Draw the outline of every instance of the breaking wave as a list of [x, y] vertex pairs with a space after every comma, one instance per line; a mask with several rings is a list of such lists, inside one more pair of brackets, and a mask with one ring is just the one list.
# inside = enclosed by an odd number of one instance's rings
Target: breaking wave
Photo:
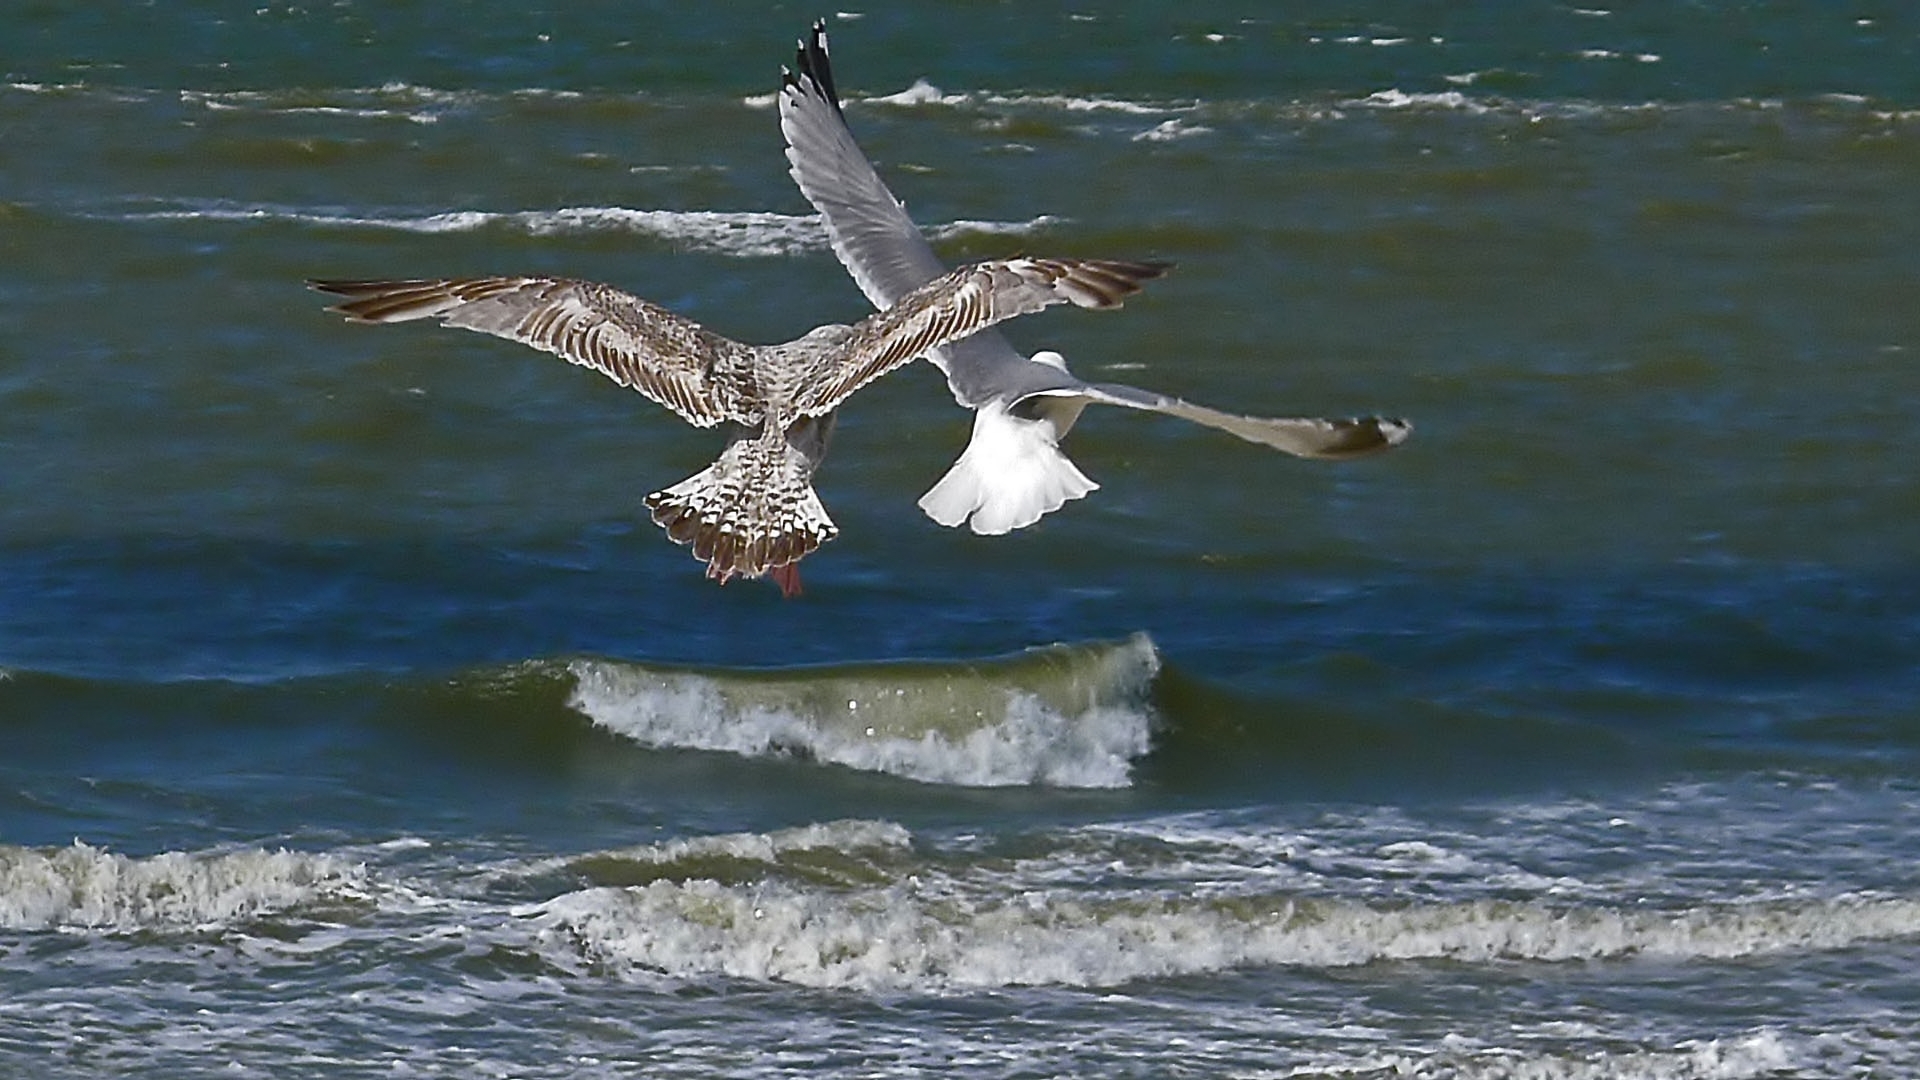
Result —
[[1734, 962], [1780, 954], [1832, 951], [1920, 938], [1920, 899], [1878, 891], [1770, 900], [1695, 898], [1656, 906], [1621, 894], [1576, 903], [1543, 894], [1405, 898], [1315, 894], [1252, 876], [1227, 884], [1203, 864], [1162, 880], [1141, 880], [1138, 866], [1107, 872], [1111, 848], [1082, 849], [1071, 836], [917, 838], [896, 822], [852, 818], [768, 831], [681, 837], [646, 845], [479, 866], [455, 866], [396, 843], [353, 855], [258, 850], [123, 856], [78, 843], [55, 851], [0, 846], [0, 931], [182, 932], [232, 928], [258, 918], [298, 916], [272, 940], [313, 937], [274, 955], [311, 956], [369, 938], [433, 943], [456, 936], [490, 963], [680, 982], [732, 979], [866, 993], [948, 993], [1022, 986], [1092, 988], [1257, 968], [1342, 969], [1383, 962], [1562, 964], [1643, 959], [1682, 964]]
[[600, 726], [651, 747], [721, 751], [751, 756], [792, 756], [929, 782], [974, 786], [1041, 785], [1086, 788], [1126, 787], [1132, 761], [1149, 750], [1155, 718], [1147, 699], [1161, 659], [1143, 633], [1118, 644], [1058, 645], [979, 663], [892, 663], [828, 667], [796, 671], [716, 673], [597, 661], [579, 661], [570, 666], [577, 683], [569, 704]]
[[220, 853], [165, 853], [140, 859], [116, 854], [78, 842], [54, 852], [0, 845], [0, 927], [8, 930], [97, 929], [120, 931], [205, 928], [279, 911], [320, 900], [347, 898], [364, 881], [364, 869], [358, 863], [334, 856], [254, 849]]
[[1379, 906], [1346, 900], [1265, 895], [1219, 898], [1122, 896], [1096, 899], [1043, 890], [977, 901], [929, 880], [858, 890], [830, 890], [771, 880], [739, 883], [698, 878], [574, 891], [544, 904], [538, 913], [548, 937], [615, 971], [654, 972], [682, 979], [717, 976], [830, 988], [917, 991], [1033, 985], [1095, 987], [1261, 966], [1343, 968], [1384, 961], [1557, 962], [1647, 958], [1722, 961], [1791, 951], [1836, 949], [1920, 934], [1920, 901], [1851, 896], [1810, 902], [1735, 904], [1662, 913], [1615, 906], [1559, 909], [1536, 902], [1477, 901]]
[[[300, 225], [325, 229], [394, 231], [424, 234], [466, 233], [495, 230], [532, 236], [559, 236], [622, 233], [651, 238], [676, 250], [752, 258], [824, 253], [829, 249], [819, 216], [750, 211], [684, 211], [633, 209], [618, 207], [574, 207], [534, 211], [354, 212], [343, 209], [212, 202], [197, 202], [149, 209], [83, 212], [80, 216], [99, 220], [134, 222], [193, 222]], [[929, 231], [936, 241], [968, 236], [1031, 235], [1058, 224], [1061, 219], [1042, 214], [1028, 221], [1008, 222], [965, 220], [932, 226]]]

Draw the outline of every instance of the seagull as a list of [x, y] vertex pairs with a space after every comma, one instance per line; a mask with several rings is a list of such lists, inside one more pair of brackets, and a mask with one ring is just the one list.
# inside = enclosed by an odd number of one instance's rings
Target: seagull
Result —
[[[1347, 419], [1269, 418], [1235, 415], [1123, 384], [1085, 382], [1070, 373], [1061, 354], [1050, 350], [1023, 357], [998, 331], [988, 330], [930, 351], [929, 359], [941, 369], [958, 404], [976, 411], [970, 442], [950, 470], [918, 502], [927, 515], [944, 527], [966, 523], [977, 534], [995, 535], [1031, 525], [1046, 514], [1099, 488], [1057, 447], [1088, 404], [1104, 404], [1157, 412], [1196, 422], [1306, 459], [1341, 460], [1377, 453], [1404, 442], [1412, 428], [1406, 421], [1377, 417]], [[825, 222], [833, 251], [871, 303], [882, 309], [947, 271], [901, 203], [887, 188], [848, 130], [834, 84], [823, 21], [814, 23], [810, 37], [798, 44], [796, 70], [784, 70], [778, 110], [792, 177]]]
[[729, 441], [715, 463], [696, 475], [645, 498], [653, 519], [676, 544], [688, 545], [714, 581], [770, 575], [788, 597], [800, 591], [797, 562], [838, 534], [810, 482], [831, 431], [833, 411], [857, 390], [925, 352], [996, 323], [1064, 302], [1091, 309], [1114, 308], [1168, 268], [1168, 263], [1023, 257], [978, 262], [928, 280], [881, 311], [853, 325], [828, 323], [781, 345], [749, 345], [730, 339], [655, 304], [604, 284], [557, 277], [494, 276], [397, 280], [308, 280], [309, 287], [348, 299], [330, 308], [357, 323], [390, 323], [424, 319], [513, 340], [598, 372], [652, 400], [698, 428], [725, 426]]

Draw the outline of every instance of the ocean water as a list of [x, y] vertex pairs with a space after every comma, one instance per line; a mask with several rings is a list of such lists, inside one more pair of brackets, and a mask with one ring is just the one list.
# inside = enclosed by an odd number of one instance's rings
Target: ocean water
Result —
[[[1905, 3], [900, 4], [838, 13], [775, 5], [0, 4], [0, 1076], [1656, 1078], [1881, 1077], [1920, 1074], [1920, 293], [1920, 13]], [[785, 170], [772, 95], [796, 37], [823, 13], [854, 132], [950, 261], [1022, 253], [1172, 259], [1178, 268], [1116, 314], [1053, 311], [1007, 328], [1016, 344], [1061, 349], [1080, 372], [1254, 413], [1408, 416], [1415, 436], [1391, 455], [1335, 466], [1297, 461], [1168, 419], [1093, 410], [1066, 444], [1101, 491], [1008, 538], [940, 529], [913, 506], [965, 443], [969, 418], [921, 363], [853, 399], [818, 487], [844, 533], [807, 561], [804, 598], [752, 581], [717, 588], [646, 520], [642, 497], [701, 468], [718, 444], [608, 381], [509, 343], [422, 326], [345, 326], [302, 279], [540, 271], [609, 281], [753, 342], [866, 312]]]

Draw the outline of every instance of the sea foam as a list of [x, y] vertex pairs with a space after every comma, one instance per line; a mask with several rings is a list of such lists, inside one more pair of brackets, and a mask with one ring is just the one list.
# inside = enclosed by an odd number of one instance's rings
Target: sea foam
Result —
[[360, 864], [330, 856], [254, 849], [217, 853], [165, 853], [140, 859], [115, 854], [76, 841], [73, 845], [52, 851], [0, 846], [0, 928], [25, 931], [64, 928], [108, 929], [117, 931], [196, 928], [219, 925], [354, 891], [365, 874]]
[[882, 889], [831, 890], [768, 880], [742, 885], [697, 879], [580, 890], [558, 897], [538, 910], [543, 933], [607, 967], [694, 978], [719, 976], [829, 988], [932, 991], [1023, 985], [1094, 987], [1260, 966], [1342, 968], [1382, 961], [1443, 960], [1456, 962], [1735, 959], [1790, 951], [1831, 949], [1920, 934], [1920, 901], [1888, 898], [1841, 898], [1795, 904], [1729, 904], [1666, 913], [1616, 908], [1559, 909], [1534, 903], [1483, 901], [1388, 906], [1279, 896], [1090, 898], [1043, 890], [981, 903], [916, 878]]
[[[300, 225], [322, 229], [391, 231], [424, 234], [466, 233], [494, 229], [534, 236], [560, 236], [622, 233], [651, 238], [676, 250], [750, 258], [763, 258], [825, 253], [830, 249], [819, 216], [752, 211], [690, 211], [635, 209], [619, 207], [565, 207], [551, 210], [354, 213], [339, 209], [224, 202], [193, 202], [121, 211], [90, 211], [77, 216], [100, 220], [135, 222], [197, 222]], [[1045, 230], [1062, 220], [1045, 214], [1026, 221], [1002, 222], [967, 220], [932, 226], [929, 231], [936, 241], [972, 235], [1028, 235]]]
[[569, 704], [601, 726], [652, 747], [723, 751], [749, 756], [792, 756], [930, 782], [974, 786], [1039, 785], [1093, 788], [1127, 786], [1132, 760], [1148, 751], [1155, 717], [1146, 698], [1161, 661], [1145, 634], [1117, 644], [1057, 646], [981, 663], [869, 665], [781, 672], [709, 672], [592, 661], [571, 665], [577, 683]]

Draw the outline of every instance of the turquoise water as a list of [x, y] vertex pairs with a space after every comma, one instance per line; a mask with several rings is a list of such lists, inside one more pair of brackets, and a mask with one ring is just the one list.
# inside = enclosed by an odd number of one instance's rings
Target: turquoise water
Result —
[[507, 343], [420, 326], [344, 326], [303, 279], [539, 271], [608, 281], [755, 342], [866, 311], [785, 171], [771, 94], [813, 12], [782, 7], [341, 5], [0, 10], [0, 1073], [27, 1075], [1643, 1077], [1881, 1076], [1919, 1069], [1920, 445], [1909, 417], [1920, 338], [1920, 21], [1897, 4], [955, 6], [907, 3], [830, 22], [853, 131], [950, 261], [1023, 253], [1171, 259], [1178, 268], [1118, 313], [1051, 312], [1010, 326], [1016, 344], [1062, 350], [1078, 371], [1253, 413], [1406, 415], [1416, 433], [1391, 455], [1333, 466], [1298, 461], [1167, 419], [1091, 411], [1066, 445], [1101, 490], [1009, 538], [942, 530], [913, 506], [964, 444], [969, 423], [926, 364], [890, 376], [852, 400], [817, 486], [843, 534], [809, 559], [803, 599], [751, 581], [717, 588], [646, 520], [642, 497], [701, 468], [719, 444], [601, 378]]

